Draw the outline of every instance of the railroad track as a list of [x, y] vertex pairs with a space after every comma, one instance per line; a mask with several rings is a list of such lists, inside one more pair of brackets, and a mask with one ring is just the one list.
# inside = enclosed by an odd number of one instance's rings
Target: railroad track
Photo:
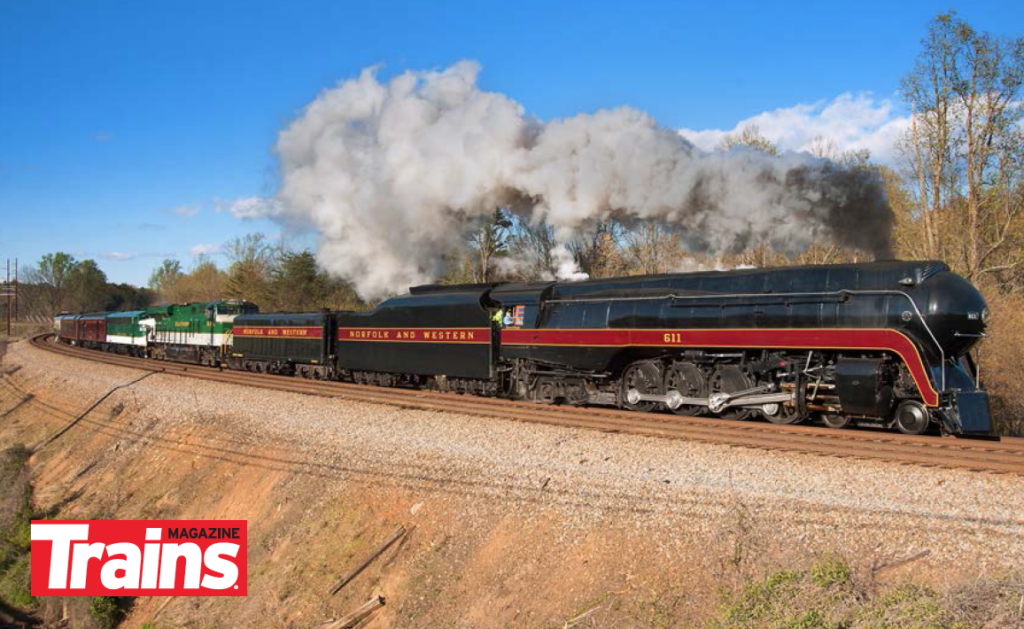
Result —
[[385, 388], [336, 382], [306, 380], [293, 377], [220, 370], [216, 368], [128, 357], [54, 343], [52, 333], [34, 337], [31, 342], [35, 347], [65, 356], [135, 369], [225, 383], [422, 410], [457, 412], [480, 416], [618, 433], [653, 436], [768, 450], [808, 453], [826, 456], [889, 461], [911, 465], [1024, 475], [1024, 438], [1005, 438], [1000, 441], [968, 440], [951, 437], [917, 436], [866, 430], [832, 430], [820, 427], [777, 425], [765, 422], [736, 422], [711, 418], [685, 417], [664, 413], [638, 413], [605, 408], [537, 405], [533, 403], [417, 390]]

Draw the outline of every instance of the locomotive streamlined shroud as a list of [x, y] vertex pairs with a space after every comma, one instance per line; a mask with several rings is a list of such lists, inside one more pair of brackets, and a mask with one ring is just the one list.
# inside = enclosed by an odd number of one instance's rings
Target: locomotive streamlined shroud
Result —
[[[991, 433], [986, 393], [976, 386], [968, 350], [982, 337], [987, 313], [983, 299], [975, 288], [940, 262], [884, 262], [631, 277], [580, 282], [503, 285], [491, 292], [491, 298], [507, 307], [524, 303], [527, 315], [521, 327], [502, 330], [502, 358], [516, 358], [593, 374], [616, 374], [633, 361], [660, 358], [673, 351], [697, 349], [721, 353], [767, 349], [828, 352], [843, 359], [894, 356], [904, 362], [925, 405], [941, 410], [952, 432]], [[853, 371], [875, 372], [877, 366], [839, 361], [839, 371], [847, 398], [842, 404], [858, 413], [885, 418], [892, 410], [886, 403], [887, 392], [869, 378], [846, 377]]]
[[342, 312], [336, 313], [337, 335], [337, 366], [339, 370], [458, 378], [489, 379], [493, 375], [494, 341], [490, 311], [487, 306], [487, 295], [494, 284], [414, 287], [409, 294], [389, 299], [367, 313]]

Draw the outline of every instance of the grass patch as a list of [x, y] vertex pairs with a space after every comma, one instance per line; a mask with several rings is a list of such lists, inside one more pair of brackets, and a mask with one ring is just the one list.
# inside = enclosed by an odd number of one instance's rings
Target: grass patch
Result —
[[995, 579], [980, 580], [945, 593], [908, 582], [884, 587], [862, 587], [856, 583], [851, 567], [839, 557], [829, 557], [806, 569], [778, 571], [727, 594], [716, 617], [707, 623], [708, 629], [987, 629], [991, 627], [1024, 627], [1024, 575], [1016, 574]]
[[850, 567], [837, 559], [830, 559], [807, 570], [785, 570], [774, 573], [763, 579], [750, 583], [738, 592], [728, 597], [721, 610], [720, 617], [710, 625], [715, 629], [846, 629], [849, 610], [857, 604], [858, 598], [850, 580]]
[[30, 526], [33, 515], [32, 500], [32, 491], [27, 464], [29, 453], [24, 446], [15, 446], [0, 452], [0, 487], [4, 488], [0, 501], [0, 601], [10, 607], [23, 612], [33, 612], [38, 606], [30, 593]]

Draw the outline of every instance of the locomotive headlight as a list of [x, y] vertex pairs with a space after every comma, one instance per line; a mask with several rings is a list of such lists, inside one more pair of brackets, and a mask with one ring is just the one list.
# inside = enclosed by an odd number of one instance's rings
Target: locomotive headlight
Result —
[[987, 324], [989, 320], [990, 315], [990, 311], [987, 307], [982, 310], [981, 315], [981, 320], [983, 324]]

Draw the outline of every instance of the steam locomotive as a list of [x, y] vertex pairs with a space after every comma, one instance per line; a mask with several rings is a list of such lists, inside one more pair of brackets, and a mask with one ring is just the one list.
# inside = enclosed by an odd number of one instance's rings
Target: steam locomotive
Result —
[[[977, 289], [940, 262], [877, 262], [629, 277], [578, 282], [539, 282], [413, 287], [408, 294], [386, 300], [370, 312], [257, 313], [252, 306], [237, 307], [217, 361], [230, 368], [386, 386], [406, 386], [555, 403], [616, 406], [641, 412], [668, 411], [683, 415], [709, 415], [738, 421], [757, 417], [785, 425], [815, 419], [834, 429], [861, 423], [894, 428], [911, 435], [937, 429], [954, 435], [985, 436], [993, 433], [988, 401], [970, 351], [983, 336], [989, 312]], [[184, 356], [154, 343], [147, 356]], [[225, 323], [213, 307], [213, 322]]]

